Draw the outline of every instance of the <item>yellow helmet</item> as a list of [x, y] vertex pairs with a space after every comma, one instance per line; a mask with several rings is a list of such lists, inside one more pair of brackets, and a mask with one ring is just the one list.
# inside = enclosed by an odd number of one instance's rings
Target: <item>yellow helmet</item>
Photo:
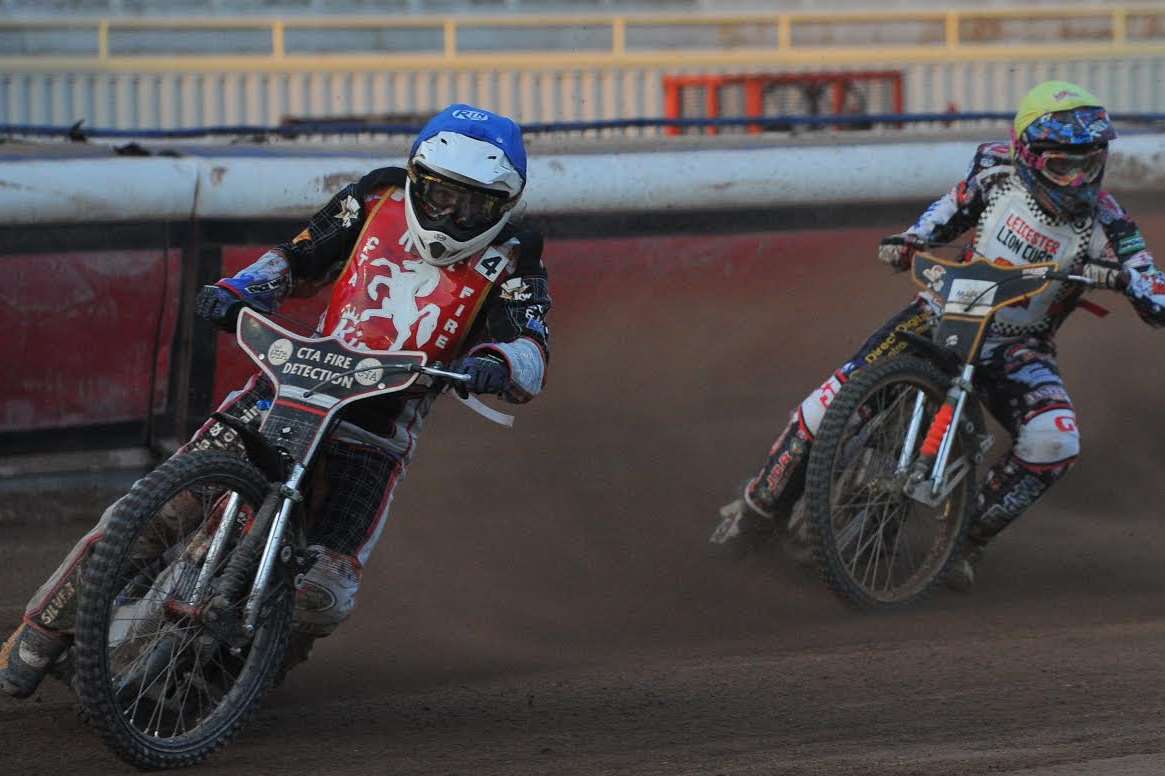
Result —
[[1066, 81], [1046, 81], [1032, 88], [1021, 101], [1014, 119], [1014, 136], [1019, 137], [1038, 119], [1047, 114], [1087, 107], [1103, 108], [1103, 104], [1098, 98], [1084, 88]]
[[1107, 158], [1107, 143], [1116, 137], [1116, 132], [1099, 99], [1078, 85], [1062, 81], [1048, 81], [1035, 86], [1022, 100], [1015, 116], [1012, 135], [1012, 156], [1018, 177], [1044, 210], [1055, 215], [1076, 218], [1086, 216], [1095, 206]]

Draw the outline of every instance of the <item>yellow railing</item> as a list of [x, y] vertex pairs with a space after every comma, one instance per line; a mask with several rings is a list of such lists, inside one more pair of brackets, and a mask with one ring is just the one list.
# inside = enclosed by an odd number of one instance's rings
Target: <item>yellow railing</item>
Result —
[[[1165, 4], [1159, 3], [1084, 7], [979, 10], [703, 15], [547, 15], [432, 17], [143, 18], [133, 19], [0, 20], [0, 53], [22, 47], [25, 53], [0, 55], [0, 72], [117, 71], [424, 69], [484, 70], [517, 69], [802, 64], [832, 65], [883, 62], [1113, 58], [1165, 54]], [[304, 43], [314, 30], [339, 42], [341, 30], [357, 35], [371, 32], [410, 37], [403, 47], [384, 44], [365, 51], [324, 50]], [[42, 46], [47, 33], [91, 30], [85, 47], [93, 53], [72, 54]], [[228, 31], [251, 33], [248, 53], [224, 53], [228, 47], [212, 38]], [[201, 34], [206, 41], [205, 50], [171, 51], [166, 45], [191, 39]]]

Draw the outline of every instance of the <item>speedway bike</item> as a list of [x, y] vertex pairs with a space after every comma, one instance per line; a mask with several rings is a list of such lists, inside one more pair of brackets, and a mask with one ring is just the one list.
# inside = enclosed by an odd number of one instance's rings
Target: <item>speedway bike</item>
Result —
[[237, 343], [273, 384], [274, 395], [259, 426], [219, 412], [213, 416], [239, 436], [247, 455], [198, 450], [175, 456], [138, 482], [115, 507], [86, 567], [79, 595], [74, 680], [83, 711], [111, 749], [124, 760], [145, 770], [195, 765], [226, 743], [254, 712], [281, 671], [291, 629], [294, 593], [315, 560], [307, 545], [305, 496], [323, 443], [338, 424], [338, 412], [351, 403], [406, 390], [419, 381], [466, 382], [469, 376], [428, 366], [425, 352], [356, 350], [334, 337], [302, 337], [245, 308], [238, 320]]
[[1054, 281], [1092, 285], [1087, 277], [1060, 272], [1052, 262], [1005, 266], [975, 255], [970, 261], [952, 261], [921, 251], [913, 257], [912, 278], [937, 309], [930, 337], [908, 331], [895, 331], [904, 349], [860, 369], [839, 389], [828, 406], [809, 456], [804, 497], [804, 518], [813, 559], [826, 584], [845, 601], [858, 609], [888, 609], [912, 604], [943, 580], [963, 548], [977, 491], [976, 471], [993, 443], [973, 379], [987, 329], [999, 310], [1049, 292]]

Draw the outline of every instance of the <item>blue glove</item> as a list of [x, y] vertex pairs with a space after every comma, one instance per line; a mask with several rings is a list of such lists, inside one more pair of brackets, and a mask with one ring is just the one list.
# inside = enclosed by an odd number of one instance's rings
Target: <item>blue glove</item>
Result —
[[206, 285], [201, 288], [196, 298], [195, 309], [197, 317], [209, 321], [227, 332], [234, 332], [237, 327], [238, 316], [246, 303], [232, 292], [218, 285]]
[[500, 395], [509, 385], [510, 371], [505, 361], [499, 357], [490, 353], [483, 353], [463, 359], [456, 364], [452, 371], [467, 373], [471, 378], [466, 382], [454, 382], [454, 389], [461, 398], [467, 398], [469, 393]]

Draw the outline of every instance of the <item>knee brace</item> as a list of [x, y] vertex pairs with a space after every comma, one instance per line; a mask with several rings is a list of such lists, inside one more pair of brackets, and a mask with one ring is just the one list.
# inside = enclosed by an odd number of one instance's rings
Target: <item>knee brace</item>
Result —
[[807, 433], [809, 440], [814, 439], [819, 429], [827, 409], [845, 381], [845, 373], [839, 370], [802, 402], [799, 408], [799, 418], [802, 430]]
[[1075, 413], [1071, 408], [1058, 408], [1044, 411], [1026, 420], [1021, 427], [1017, 436], [1014, 452], [1022, 464], [1028, 464], [1032, 469], [1060, 465], [1069, 466], [1079, 454], [1080, 442]]

